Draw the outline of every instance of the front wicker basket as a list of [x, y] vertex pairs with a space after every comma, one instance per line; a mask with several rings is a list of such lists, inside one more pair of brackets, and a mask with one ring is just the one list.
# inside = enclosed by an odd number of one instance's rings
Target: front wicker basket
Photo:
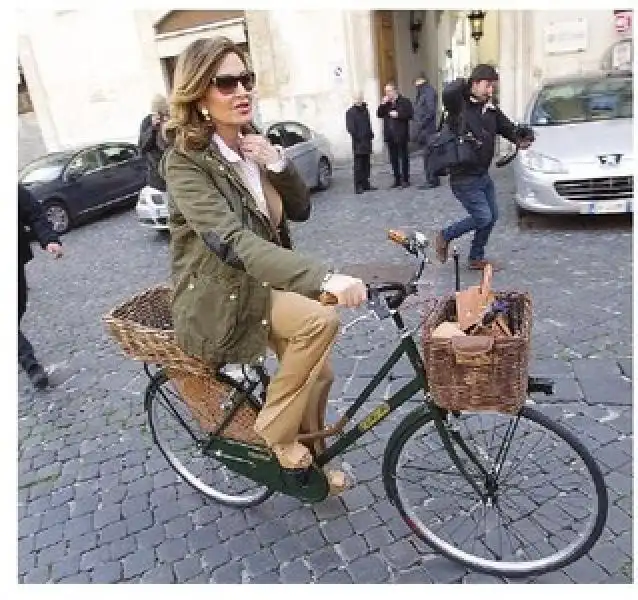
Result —
[[427, 375], [434, 402], [442, 408], [449, 410], [502, 412], [512, 414], [518, 412], [526, 399], [532, 316], [531, 298], [527, 293], [511, 292], [495, 292], [497, 298], [507, 300], [510, 305], [509, 326], [514, 335], [510, 337], [496, 337], [490, 350], [478, 364], [458, 363], [450, 339], [432, 337], [432, 331], [442, 322], [456, 320], [456, 301], [454, 296], [443, 298], [426, 318], [422, 330], [422, 344]]
[[[229, 415], [228, 400], [234, 389], [215, 377], [216, 369], [199, 358], [188, 355], [178, 345], [173, 327], [171, 308], [171, 289], [166, 286], [157, 286], [139, 293], [113, 309], [102, 318], [109, 333], [119, 344], [124, 353], [134, 359], [165, 367], [177, 391], [203, 429], [214, 433]], [[263, 443], [252, 428], [258, 412], [244, 401], [235, 412], [229, 422], [219, 434], [231, 438], [251, 443]]]

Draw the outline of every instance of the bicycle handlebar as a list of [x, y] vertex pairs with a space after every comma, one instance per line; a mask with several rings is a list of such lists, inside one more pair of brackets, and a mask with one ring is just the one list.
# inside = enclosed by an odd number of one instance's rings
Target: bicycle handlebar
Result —
[[[407, 296], [416, 293], [416, 282], [420, 277], [427, 259], [425, 249], [429, 244], [427, 238], [422, 233], [418, 232], [408, 235], [398, 230], [388, 230], [387, 234], [389, 239], [402, 247], [411, 254], [420, 258], [418, 267], [414, 275], [407, 283], [395, 282], [386, 282], [378, 284], [366, 283], [368, 295], [368, 304], [376, 310], [379, 306], [379, 299], [382, 294], [394, 292], [394, 294], [385, 298], [386, 308], [393, 309], [398, 308]], [[330, 292], [322, 292], [319, 297], [319, 302], [324, 305], [338, 305], [338, 298]]]

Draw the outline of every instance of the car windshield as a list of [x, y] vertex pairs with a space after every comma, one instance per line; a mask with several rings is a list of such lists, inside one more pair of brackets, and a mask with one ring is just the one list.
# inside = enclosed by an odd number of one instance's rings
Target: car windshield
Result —
[[531, 112], [531, 126], [547, 126], [625, 118], [633, 118], [633, 108], [632, 77], [602, 77], [598, 79], [585, 79], [546, 85], [539, 94]]
[[58, 177], [62, 171], [68, 159], [67, 155], [51, 155], [34, 161], [23, 168], [19, 175], [19, 181], [24, 184], [39, 182], [47, 182], [52, 181]]

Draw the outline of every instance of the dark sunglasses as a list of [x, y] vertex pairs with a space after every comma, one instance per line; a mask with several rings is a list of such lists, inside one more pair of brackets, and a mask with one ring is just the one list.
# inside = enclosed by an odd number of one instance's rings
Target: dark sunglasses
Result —
[[225, 95], [229, 95], [235, 92], [239, 83], [241, 83], [244, 89], [249, 92], [253, 90], [256, 80], [255, 73], [251, 71], [247, 71], [237, 75], [219, 75], [211, 79], [211, 84], [219, 90], [219, 92]]

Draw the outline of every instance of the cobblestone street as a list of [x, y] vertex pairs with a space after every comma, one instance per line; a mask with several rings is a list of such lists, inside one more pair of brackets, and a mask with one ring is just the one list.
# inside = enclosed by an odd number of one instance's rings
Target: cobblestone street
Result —
[[[152, 441], [142, 401], [147, 379], [140, 364], [125, 357], [106, 333], [100, 317], [116, 304], [147, 287], [168, 280], [168, 238], [138, 226], [134, 211], [123, 211], [73, 230], [63, 238], [66, 256], [56, 262], [39, 250], [27, 269], [30, 298], [22, 328], [49, 372], [52, 388], [36, 394], [22, 372], [19, 376], [18, 579], [25, 583], [197, 582], [237, 583], [507, 583], [504, 579], [472, 573], [438, 555], [417, 539], [387, 499], [381, 481], [381, 460], [388, 435], [413, 405], [408, 404], [364, 437], [341, 460], [357, 483], [343, 494], [312, 506], [277, 493], [258, 507], [238, 510], [211, 503], [177, 477]], [[632, 231], [630, 217], [525, 219], [519, 228], [512, 199], [513, 183], [510, 172], [494, 172], [501, 214], [488, 246], [488, 256], [506, 264], [494, 277], [494, 288], [531, 291], [534, 304], [531, 373], [556, 379], [556, 395], [533, 397], [536, 406], [574, 431], [600, 463], [609, 491], [610, 509], [604, 534], [588, 555], [560, 571], [511, 583], [632, 583], [632, 506]], [[349, 166], [337, 170], [331, 189], [313, 194], [314, 210], [309, 222], [292, 226], [297, 249], [340, 267], [354, 263], [409, 264], [405, 252], [386, 240], [385, 229], [419, 229], [431, 237], [436, 229], [465, 214], [446, 185], [425, 192], [415, 189], [422, 180], [421, 158], [412, 158], [412, 188], [388, 191], [392, 178], [386, 165], [373, 165], [372, 183], [380, 190], [354, 196]], [[331, 421], [349, 405], [392, 346], [392, 323], [365, 320], [346, 329], [333, 355], [336, 378], [328, 408]], [[426, 266], [423, 295], [452, 292], [454, 285], [453, 264]], [[477, 284], [479, 274], [462, 269], [462, 285]], [[341, 310], [344, 325], [366, 312]], [[418, 322], [415, 302], [404, 310], [410, 324]], [[457, 240], [464, 266], [470, 237]]]

